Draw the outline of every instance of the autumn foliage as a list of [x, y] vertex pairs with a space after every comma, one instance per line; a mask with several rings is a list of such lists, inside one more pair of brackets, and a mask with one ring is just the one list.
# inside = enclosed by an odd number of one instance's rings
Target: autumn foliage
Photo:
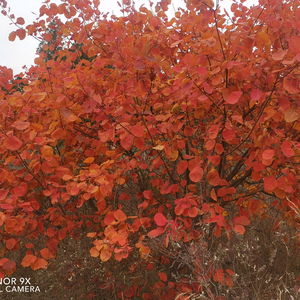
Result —
[[[296, 229], [293, 244], [297, 249], [299, 240], [300, 118], [299, 98], [300, 28], [300, 1], [264, 0], [249, 9], [241, 3], [233, 2], [231, 9], [234, 17], [222, 13], [210, 0], [187, 0], [187, 9], [178, 10], [172, 20], [166, 17], [171, 0], [163, 0], [150, 10], [142, 6], [138, 8], [125, 1], [121, 4], [124, 15], [110, 19], [98, 10], [99, 1], [66, 0], [59, 5], [50, 2], [41, 6], [39, 19], [27, 27], [23, 19], [10, 16], [18, 27], [9, 37], [10, 41], [30, 35], [51, 42], [52, 36], [46, 33], [47, 24], [53, 20], [58, 24], [60, 39], [44, 45], [44, 50], [54, 51], [53, 59], [47, 60], [44, 51], [35, 60], [36, 65], [14, 78], [11, 70], [1, 66], [0, 120], [0, 209], [0, 238], [3, 245], [0, 262], [0, 276], [16, 272], [16, 262], [9, 258], [11, 252], [22, 252], [21, 266], [38, 270], [54, 263], [58, 247], [67, 237], [79, 240], [84, 236], [90, 237], [90, 255], [100, 264], [104, 273], [99, 289], [114, 296], [106, 299], [188, 299], [189, 295], [201, 294], [211, 299], [225, 299], [213, 286], [234, 287], [235, 270], [229, 266], [206, 265], [198, 254], [189, 263], [190, 268], [176, 260], [184, 249], [191, 255], [212, 248], [220, 238], [232, 239], [237, 235], [245, 235], [253, 222], [274, 219], [271, 230], [278, 231], [282, 221]], [[2, 0], [3, 13], [7, 14], [6, 3]], [[268, 208], [276, 212], [271, 217]], [[285, 243], [289, 242], [291, 237], [285, 236]], [[121, 265], [123, 270], [113, 271]], [[62, 39], [69, 40], [63, 46]]]

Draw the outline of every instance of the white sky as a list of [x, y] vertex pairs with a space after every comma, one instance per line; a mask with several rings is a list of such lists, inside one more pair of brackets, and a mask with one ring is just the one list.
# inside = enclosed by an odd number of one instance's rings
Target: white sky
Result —
[[[21, 42], [17, 36], [14, 42], [9, 42], [8, 37], [9, 33], [17, 29], [14, 25], [10, 25], [10, 20], [2, 14], [0, 12], [0, 43], [1, 47], [0, 54], [0, 65], [12, 68], [15, 75], [23, 71], [22, 66], [26, 65], [29, 68], [33, 63], [34, 59], [36, 56], [36, 52], [39, 42], [32, 37], [28, 36]], [[40, 0], [7, 0], [10, 9], [10, 14], [14, 14], [16, 18], [23, 17], [25, 21], [24, 28], [33, 22], [39, 14], [39, 9], [43, 4], [44, 1]], [[117, 0], [100, 0], [100, 11], [114, 13], [115, 15], [119, 15], [119, 7], [117, 4]], [[226, 9], [230, 14], [230, 7], [233, 2], [232, 0], [220, 0], [220, 7], [226, 7]], [[173, 0], [173, 3], [176, 10], [179, 7], [184, 7], [184, 0]], [[148, 0], [135, 0], [135, 4], [137, 8], [144, 4], [148, 7]], [[258, 5], [258, 0], [248, 0], [244, 5], [250, 6], [254, 4]], [[50, 2], [61, 3], [60, 0], [53, 0]], [[152, 0], [155, 4], [158, 0]], [[118, 1], [122, 3], [122, 0]]]

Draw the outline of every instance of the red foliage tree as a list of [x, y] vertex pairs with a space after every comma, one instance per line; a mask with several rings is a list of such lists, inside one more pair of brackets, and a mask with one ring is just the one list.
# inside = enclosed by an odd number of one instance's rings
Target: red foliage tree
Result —
[[[260, 0], [260, 5], [249, 8], [234, 2], [231, 7], [233, 14], [230, 24], [210, 0], [187, 0], [187, 10], [180, 9], [170, 21], [165, 15], [171, 0], [163, 0], [156, 5], [154, 13], [142, 6], [137, 10], [124, 0], [124, 16], [110, 20], [97, 9], [99, 1], [68, 0], [59, 5], [47, 3], [41, 7], [39, 20], [25, 27], [22, 17], [14, 22], [20, 27], [9, 35], [10, 40], [41, 34], [48, 42], [52, 38], [46, 31], [46, 24], [54, 19], [59, 26], [56, 35], [69, 37], [69, 44], [59, 48], [52, 60], [47, 60], [43, 51], [28, 72], [21, 74], [22, 91], [13, 88], [11, 70], [1, 67], [0, 122], [1, 187], [0, 194], [0, 235], [4, 246], [0, 261], [1, 275], [14, 273], [17, 263], [4, 257], [24, 246], [27, 250], [21, 264], [34, 270], [46, 268], [56, 254], [58, 245], [68, 236], [78, 239], [85, 235], [91, 238], [90, 255], [102, 261], [106, 280], [105, 290], [113, 289], [119, 298], [160, 299], [184, 298], [186, 293], [204, 293], [211, 299], [226, 299], [215, 293], [214, 288], [200, 283], [209, 280], [232, 287], [233, 270], [208, 267], [205, 275], [199, 273], [200, 259], [192, 262], [197, 282], [190, 283], [183, 275], [178, 282], [167, 272], [174, 262], [165, 254], [168, 250], [175, 258], [183, 245], [191, 253], [209, 247], [212, 236], [244, 234], [253, 219], [267, 219], [266, 208], [271, 205], [280, 215], [276, 224], [283, 220], [298, 228], [299, 195], [300, 115], [299, 103], [300, 21], [299, 1]], [[124, 273], [131, 283], [117, 285], [111, 266], [128, 261]], [[143, 281], [138, 274], [142, 268], [151, 275]], [[58, 16], [65, 16], [66, 22], [60, 21]], [[32, 241], [21, 245], [23, 239]], [[84, 45], [79, 49], [75, 45]]]

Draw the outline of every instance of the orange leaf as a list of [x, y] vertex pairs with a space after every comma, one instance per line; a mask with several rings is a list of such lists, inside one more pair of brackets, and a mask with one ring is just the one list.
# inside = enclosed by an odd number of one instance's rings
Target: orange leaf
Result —
[[92, 257], [98, 257], [99, 255], [99, 250], [95, 247], [94, 247], [90, 249], [90, 253]]
[[13, 41], [12, 42], [15, 40], [16, 36], [16, 32], [14, 31], [10, 33], [9, 36], [9, 41]]
[[26, 30], [22, 29], [17, 29], [16, 32], [17, 37], [18, 36], [20, 40], [23, 40], [26, 36]]
[[86, 164], [91, 164], [94, 160], [96, 158], [92, 157], [89, 157], [85, 159], [84, 162]]
[[242, 235], [245, 233], [245, 229], [244, 226], [240, 225], [236, 225], [234, 226], [234, 230], [237, 234], [238, 233]]
[[100, 259], [104, 262], [108, 261], [111, 257], [112, 256], [112, 252], [106, 249], [102, 250], [100, 255]]
[[16, 121], [15, 123], [14, 121], [13, 127], [19, 130], [24, 130], [28, 128], [30, 124], [29, 122], [20, 121]]
[[34, 271], [40, 269], [47, 269], [48, 265], [48, 262], [43, 258], [37, 258], [35, 262], [31, 265], [31, 267]]
[[299, 119], [300, 115], [299, 113], [292, 108], [289, 108], [285, 113], [285, 121], [288, 122], [293, 122]]
[[127, 217], [125, 213], [120, 209], [114, 212], [114, 217], [120, 222], [125, 222], [127, 219]]
[[23, 267], [27, 267], [29, 266], [37, 260], [37, 257], [34, 255], [29, 254], [25, 256], [22, 261], [21, 264]]
[[50, 252], [48, 248], [45, 248], [41, 250], [40, 251], [41, 256], [45, 259], [49, 259], [54, 257], [54, 255]]

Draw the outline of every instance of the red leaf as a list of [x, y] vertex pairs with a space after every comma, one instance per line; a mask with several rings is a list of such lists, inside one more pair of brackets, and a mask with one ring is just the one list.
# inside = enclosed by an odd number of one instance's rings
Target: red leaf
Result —
[[186, 126], [184, 129], [184, 134], [186, 137], [191, 136], [194, 134], [195, 130], [195, 129], [190, 126]]
[[9, 191], [7, 190], [5, 190], [1, 189], [0, 192], [0, 201], [4, 200], [4, 198], [5, 200]]
[[162, 213], [157, 213], [154, 217], [154, 219], [155, 223], [159, 226], [165, 226], [168, 222], [167, 220]]
[[260, 89], [254, 89], [256, 90], [252, 90], [251, 95], [251, 99], [256, 101], [260, 99], [263, 93], [262, 92]]
[[20, 18], [17, 18], [16, 23], [20, 25], [24, 25], [25, 23], [24, 19], [22, 17], [18, 17]]
[[285, 56], [288, 51], [288, 49], [284, 50], [279, 50], [276, 52], [272, 54], [272, 59], [275, 60], [282, 60]]
[[272, 191], [276, 189], [277, 185], [277, 181], [274, 175], [270, 176], [269, 176], [265, 178], [264, 179], [264, 187], [265, 191]]
[[147, 190], [143, 192], [143, 196], [148, 200], [152, 199], [152, 190]]
[[299, 93], [299, 90], [297, 88], [298, 82], [295, 80], [291, 80], [286, 77], [285, 77], [283, 81], [283, 86], [286, 90], [288, 93], [293, 94]]
[[132, 126], [130, 130], [134, 136], [139, 137], [143, 137], [144, 133], [143, 127], [139, 125], [135, 125], [133, 126]]
[[180, 161], [177, 166], [177, 173], [180, 175], [184, 173], [188, 165], [187, 161]]
[[30, 124], [29, 122], [20, 121], [16, 121], [15, 123], [14, 121], [13, 127], [19, 130], [24, 130], [28, 128]]
[[295, 155], [293, 154], [295, 154], [291, 144], [289, 141], [284, 141], [281, 146], [282, 152], [286, 157], [291, 157]]
[[261, 207], [261, 201], [252, 199], [251, 198], [248, 202], [248, 211], [253, 214], [257, 214], [259, 211]]
[[217, 137], [219, 129], [219, 125], [214, 125], [208, 130], [209, 136], [210, 139], [215, 139]]
[[218, 172], [214, 169], [212, 169], [207, 175], [207, 181], [210, 185], [214, 186], [218, 186], [220, 184], [220, 180]]
[[109, 225], [113, 222], [115, 221], [114, 213], [112, 212], [111, 212], [107, 214], [104, 219], [104, 223], [107, 225]]
[[5, 241], [6, 245], [6, 248], [10, 250], [13, 249], [16, 244], [16, 240], [12, 238], [9, 239]]
[[300, 51], [300, 37], [298, 36], [293, 36], [289, 38], [289, 50], [295, 54], [298, 54]]
[[6, 141], [6, 148], [13, 151], [16, 150], [17, 150], [22, 146], [22, 142], [16, 137], [14, 136], [10, 136]]
[[65, 228], [61, 228], [58, 233], [59, 240], [63, 240], [66, 236], [67, 232]]
[[193, 218], [197, 216], [198, 214], [198, 209], [195, 207], [193, 207], [189, 210], [188, 215]]
[[219, 283], [223, 282], [224, 276], [224, 271], [221, 269], [217, 269], [216, 272], [213, 277], [215, 282], [219, 282], [217, 281], [221, 282]]
[[156, 17], [154, 17], [150, 19], [149, 24], [154, 27], [155, 27], [161, 24], [161, 22], [160, 18]]
[[205, 149], [208, 150], [208, 151], [213, 149], [215, 145], [216, 141], [215, 139], [211, 139], [213, 140], [208, 140], [205, 145]]
[[164, 273], [158, 273], [159, 277], [161, 281], [166, 282], [167, 280], [167, 275]]
[[9, 260], [5, 262], [4, 262], [2, 267], [3, 267], [4, 270], [9, 271], [9, 273], [13, 273], [12, 272], [15, 268], [16, 267], [16, 263], [13, 261]]
[[199, 166], [195, 168], [190, 172], [189, 177], [193, 182], [198, 182], [202, 179], [203, 175], [203, 169]]
[[148, 235], [150, 238], [154, 238], [162, 234], [164, 230], [164, 228], [162, 227], [158, 227], [158, 228], [149, 232]]
[[233, 129], [229, 130], [230, 129], [224, 129], [224, 131], [222, 133], [223, 138], [227, 141], [229, 141], [235, 138], [235, 131]]
[[189, 82], [185, 84], [182, 88], [182, 92], [185, 94], [188, 94], [190, 90], [193, 85], [193, 83], [194, 82], [190, 81]]
[[139, 71], [143, 71], [145, 68], [145, 64], [143, 62], [139, 61], [135, 61], [133, 65], [136, 70]]
[[245, 229], [244, 226], [240, 225], [236, 225], [234, 226], [234, 230], [237, 234], [238, 233], [242, 235], [245, 233]]
[[234, 276], [235, 273], [231, 270], [230, 269], [226, 269], [226, 271], [229, 275]]
[[250, 223], [250, 221], [247, 217], [243, 216], [236, 216], [233, 220], [234, 223], [236, 224], [245, 225], [243, 226], [248, 226]]
[[217, 226], [223, 227], [223, 226], [225, 227], [226, 226], [226, 222], [224, 216], [222, 215], [216, 215], [210, 219], [209, 222], [215, 222], [219, 225]]
[[274, 153], [275, 153], [273, 149], [267, 149], [269, 150], [265, 150], [262, 155], [262, 158], [265, 160], [272, 159], [274, 155]]
[[128, 133], [124, 135], [121, 140], [121, 145], [124, 149], [128, 151], [129, 150], [131, 149], [134, 139], [133, 135], [130, 133]]
[[234, 93], [233, 91], [227, 99], [226, 102], [230, 104], [234, 104], [237, 103], [240, 97], [243, 93], [240, 91], [235, 91]]
[[220, 155], [215, 155], [213, 156], [208, 156], [208, 160], [214, 164], [216, 166], [220, 164]]
[[16, 32], [17, 37], [18, 36], [20, 40], [23, 40], [26, 36], [26, 30], [22, 29], [17, 29]]

